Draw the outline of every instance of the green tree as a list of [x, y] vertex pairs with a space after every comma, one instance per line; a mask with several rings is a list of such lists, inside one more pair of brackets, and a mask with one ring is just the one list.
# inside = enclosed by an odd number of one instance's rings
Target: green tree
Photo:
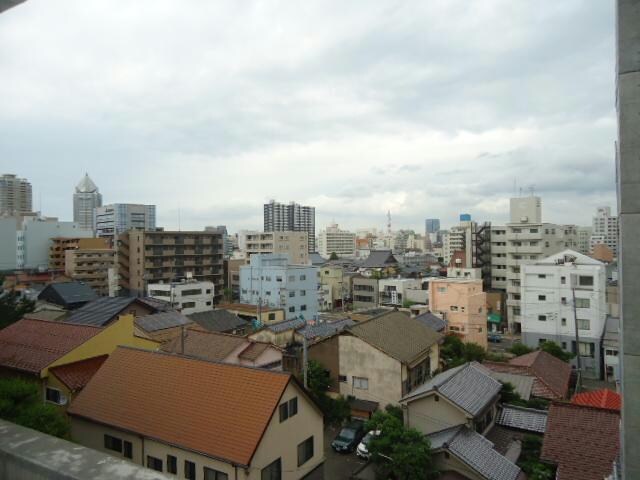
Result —
[[325, 424], [340, 425], [345, 419], [349, 418], [351, 410], [349, 403], [344, 397], [340, 396], [334, 399], [327, 394], [332, 382], [329, 373], [320, 362], [311, 359], [307, 364], [307, 389], [322, 411], [324, 415]]
[[483, 347], [473, 342], [465, 343], [458, 336], [451, 334], [445, 336], [440, 352], [441, 357], [445, 364], [446, 368], [450, 368], [455, 367], [467, 362], [474, 361], [481, 362], [486, 357], [487, 353]]
[[2, 287], [4, 281], [4, 277], [0, 275], [0, 329], [4, 328], [9, 325], [19, 320], [27, 313], [32, 312], [35, 308], [35, 302], [20, 296], [20, 294], [14, 290], [7, 290]]
[[69, 437], [69, 425], [64, 415], [51, 405], [43, 403], [36, 384], [19, 379], [6, 378], [0, 380], [0, 418], [30, 428], [58, 437], [65, 438]]
[[558, 344], [552, 341], [546, 341], [541, 345], [540, 350], [544, 351], [560, 359], [565, 362], [569, 362], [575, 355], [562, 349]]
[[520, 356], [529, 353], [533, 351], [533, 349], [524, 344], [520, 343], [514, 343], [508, 351], [516, 356]]
[[339, 258], [337, 254], [335, 253], [337, 252], [332, 252], [329, 258], [329, 260], [338, 260]]
[[515, 387], [509, 382], [503, 383], [500, 395], [503, 403], [535, 409], [544, 410], [548, 409], [549, 401], [537, 398], [531, 398], [528, 400], [524, 400], [515, 389]]
[[410, 308], [411, 306], [416, 304], [416, 302], [409, 300], [404, 300], [403, 303], [403, 308]]
[[316, 398], [326, 394], [331, 385], [330, 373], [318, 362], [314, 360], [309, 360], [307, 363], [307, 388]]
[[483, 347], [476, 343], [470, 342], [463, 344], [463, 354], [465, 361], [469, 362], [472, 361], [482, 362], [486, 356], [486, 351]]
[[521, 454], [517, 463], [527, 475], [528, 480], [550, 480], [555, 478], [555, 469], [551, 465], [540, 463], [540, 454], [542, 446], [542, 437], [534, 435], [526, 435], [523, 440]]
[[376, 412], [366, 425], [366, 429], [380, 431], [380, 435], [373, 437], [368, 446], [372, 461], [380, 478], [393, 478], [398, 480], [425, 479], [436, 478], [437, 474], [433, 464], [429, 442], [427, 438], [414, 428], [406, 428], [401, 420], [394, 414], [385, 412]]
[[227, 287], [226, 286], [223, 290], [223, 297], [225, 301], [225, 302], [230, 303], [233, 301], [233, 292], [231, 288]]

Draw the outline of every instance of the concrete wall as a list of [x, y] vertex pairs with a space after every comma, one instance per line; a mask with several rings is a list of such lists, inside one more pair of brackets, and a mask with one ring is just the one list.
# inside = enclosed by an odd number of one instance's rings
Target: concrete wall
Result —
[[335, 393], [339, 393], [339, 383], [338, 378], [340, 365], [339, 364], [339, 335], [335, 335], [324, 340], [311, 345], [308, 348], [308, 359], [318, 361], [325, 369], [329, 370], [331, 382], [330, 391]]
[[405, 424], [410, 427], [415, 428], [425, 435], [458, 425], [471, 424], [471, 420], [467, 417], [463, 411], [456, 407], [440, 396], [433, 394], [428, 396], [411, 401], [407, 403], [405, 413]]
[[16, 253], [17, 247], [17, 219], [14, 217], [9, 217], [5, 218], [0, 218], [0, 271], [5, 270], [12, 270], [16, 269], [17, 263], [17, 257]]

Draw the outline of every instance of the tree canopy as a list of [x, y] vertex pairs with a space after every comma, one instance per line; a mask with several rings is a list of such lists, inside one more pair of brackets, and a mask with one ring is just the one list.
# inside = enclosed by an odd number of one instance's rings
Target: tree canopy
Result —
[[331, 380], [329, 372], [322, 364], [314, 360], [310, 360], [307, 364], [307, 389], [318, 405], [323, 412], [325, 421], [328, 424], [338, 425], [350, 416], [350, 406], [347, 400], [343, 397], [331, 398], [327, 393], [331, 385]]
[[9, 325], [21, 319], [25, 314], [33, 311], [35, 307], [35, 302], [20, 296], [20, 294], [14, 290], [6, 290], [1, 286], [4, 282], [4, 277], [0, 276], [0, 329], [4, 328]]
[[540, 350], [550, 354], [560, 359], [565, 362], [569, 362], [575, 355], [562, 349], [558, 344], [552, 341], [546, 341], [540, 346]]
[[444, 361], [446, 368], [450, 368], [455, 367], [467, 362], [474, 361], [480, 362], [486, 358], [486, 350], [478, 344], [472, 342], [464, 343], [458, 336], [451, 334], [445, 336], [440, 352], [440, 356]]

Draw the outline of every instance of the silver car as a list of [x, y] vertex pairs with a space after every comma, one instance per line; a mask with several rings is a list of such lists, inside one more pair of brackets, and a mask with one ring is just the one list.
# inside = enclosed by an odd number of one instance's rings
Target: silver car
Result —
[[372, 438], [381, 434], [379, 430], [375, 431], [371, 430], [363, 438], [356, 450], [356, 455], [364, 459], [369, 459], [370, 455], [368, 451], [368, 445]]

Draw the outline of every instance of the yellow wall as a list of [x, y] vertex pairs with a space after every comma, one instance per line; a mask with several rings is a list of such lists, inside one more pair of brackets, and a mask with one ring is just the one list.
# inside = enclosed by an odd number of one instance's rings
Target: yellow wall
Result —
[[44, 378], [48, 376], [48, 369], [55, 366], [70, 363], [105, 354], [109, 354], [113, 352], [117, 346], [128, 346], [141, 348], [151, 350], [157, 350], [160, 344], [152, 340], [145, 339], [134, 336], [134, 315], [127, 314], [122, 316], [93, 337], [73, 350], [49, 365], [41, 371], [40, 377]]
[[458, 425], [466, 424], [470, 424], [471, 421], [463, 411], [450, 403], [440, 395], [439, 400], [435, 401], [436, 395], [433, 394], [408, 402], [405, 412], [405, 418], [407, 426], [415, 428], [425, 435]]

